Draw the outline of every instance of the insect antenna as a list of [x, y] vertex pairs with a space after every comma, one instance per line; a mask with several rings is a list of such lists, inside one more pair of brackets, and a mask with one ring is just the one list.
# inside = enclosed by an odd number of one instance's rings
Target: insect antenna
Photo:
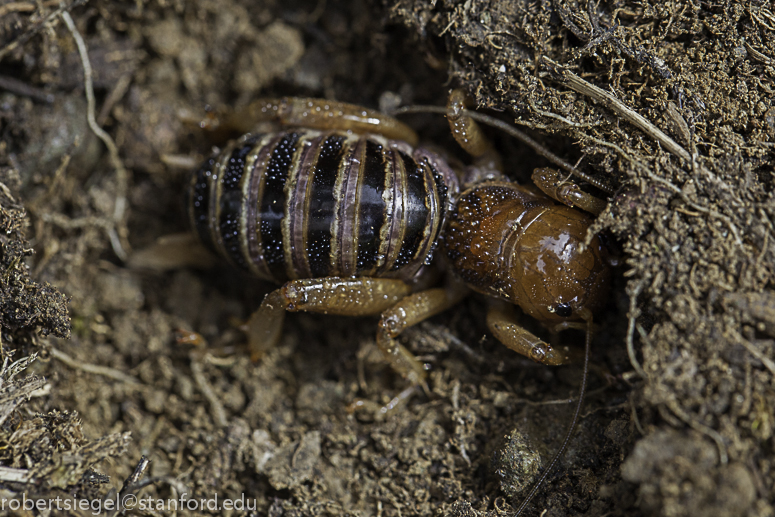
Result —
[[[609, 194], [613, 193], [614, 189], [599, 180], [585, 173], [553, 153], [547, 148], [523, 132], [503, 121], [496, 118], [476, 111], [462, 110], [463, 114], [477, 121], [503, 131], [532, 148], [538, 154], [563, 169], [584, 181]], [[447, 108], [441, 106], [421, 105], [399, 107], [390, 114], [394, 115], [417, 113], [430, 113], [447, 114]]]
[[591, 312], [587, 309], [581, 309], [580, 312], [587, 324], [583, 373], [582, 381], [578, 400], [572, 420], [565, 437], [562, 445], [540, 477], [522, 502], [513, 517], [519, 517], [536, 494], [539, 489], [565, 452], [578, 422], [587, 386], [592, 331], [593, 325]]

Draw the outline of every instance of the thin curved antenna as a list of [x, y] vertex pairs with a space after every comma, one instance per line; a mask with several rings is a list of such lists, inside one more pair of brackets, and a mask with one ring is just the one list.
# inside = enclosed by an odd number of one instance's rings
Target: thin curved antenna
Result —
[[548, 466], [522, 502], [513, 517], [519, 517], [536, 494], [539, 489], [565, 452], [578, 422], [586, 390], [589, 366], [589, 359], [591, 347], [592, 323], [592, 314], [587, 310], [587, 314], [582, 313], [582, 317], [586, 320], [587, 326], [583, 375], [578, 401], [570, 426], [560, 449], [555, 455]]
[[[544, 146], [513, 126], [494, 117], [475, 111], [464, 109], [462, 113], [479, 122], [501, 130], [529, 146], [538, 154], [563, 169], [586, 182], [609, 194], [613, 193], [614, 189], [595, 178], [581, 171], [552, 152]], [[415, 113], [435, 113], [447, 115], [447, 107], [426, 105], [414, 105], [399, 108], [393, 111], [391, 115], [397, 115]]]

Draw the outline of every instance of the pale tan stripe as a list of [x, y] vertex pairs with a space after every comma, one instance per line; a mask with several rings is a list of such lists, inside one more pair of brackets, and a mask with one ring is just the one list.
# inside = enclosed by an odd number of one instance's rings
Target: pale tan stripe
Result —
[[292, 279], [299, 278], [293, 259], [293, 242], [292, 223], [295, 217], [294, 195], [299, 176], [303, 169], [302, 164], [306, 154], [310, 152], [309, 137], [309, 131], [301, 130], [295, 131], [299, 136], [296, 145], [296, 149], [292, 157], [290, 166], [284, 187], [284, 204], [283, 211], [284, 215], [281, 224], [282, 241], [285, 266], [288, 278]]
[[310, 198], [314, 175], [321, 151], [321, 145], [329, 135], [318, 131], [307, 130], [299, 141], [299, 145], [303, 145], [308, 148], [302, 156], [300, 164], [300, 171], [296, 178], [296, 185], [286, 185], [287, 190], [292, 199], [288, 200], [289, 211], [291, 222], [291, 238], [292, 253], [291, 260], [287, 263], [292, 263], [295, 275], [290, 278], [311, 278], [312, 274], [308, 258], [307, 234], [310, 216], [309, 212]]
[[342, 158], [339, 166], [333, 193], [335, 199], [335, 203], [333, 212], [334, 216], [331, 226], [331, 233], [330, 250], [328, 270], [328, 276], [342, 276], [343, 267], [341, 261], [342, 253], [340, 245], [340, 237], [343, 232], [342, 223], [341, 219], [345, 200], [345, 187], [352, 163], [351, 157], [355, 147], [353, 141], [358, 138], [350, 136], [343, 141], [342, 148]]
[[220, 203], [222, 188], [222, 177], [227, 163], [236, 145], [236, 142], [230, 142], [220, 153], [212, 174], [209, 180], [209, 187], [210, 197], [209, 204], [210, 218], [208, 225], [211, 235], [211, 239], [219, 254], [229, 262], [231, 261], [223, 246], [223, 241], [218, 223], [220, 219]]
[[364, 164], [366, 148], [366, 140], [362, 136], [352, 141], [352, 155], [349, 159], [349, 167], [344, 186], [342, 209], [338, 212], [340, 229], [340, 246], [341, 276], [348, 277], [356, 274], [357, 264], [358, 214], [359, 190]]
[[382, 189], [382, 196], [385, 207], [385, 216], [384, 221], [379, 231], [379, 244], [377, 260], [375, 266], [373, 276], [382, 276], [387, 270], [387, 266], [390, 262], [389, 257], [391, 250], [391, 244], [392, 226], [395, 218], [394, 215], [396, 211], [395, 203], [396, 199], [394, 188], [394, 169], [391, 157], [392, 154], [390, 149], [387, 145], [383, 145], [381, 150], [383, 166], [385, 171], [384, 181]]
[[240, 215], [240, 247], [252, 274], [267, 280], [274, 280], [263, 259], [263, 250], [258, 232], [260, 222], [259, 205], [263, 188], [263, 178], [273, 147], [272, 142], [277, 142], [277, 134], [271, 133], [262, 136], [254, 145], [247, 157], [241, 181], [241, 187], [243, 202], [243, 208]]
[[390, 229], [389, 244], [383, 276], [388, 276], [393, 277], [400, 276], [400, 272], [392, 272], [392, 268], [397, 262], [404, 238], [406, 226], [405, 223], [405, 214], [406, 173], [403, 163], [396, 150], [390, 148], [388, 154], [391, 167], [391, 173], [392, 185], [386, 181], [386, 187], [392, 187], [393, 195], [394, 199]]
[[415, 271], [424, 265], [426, 260], [433, 250], [435, 246], [435, 242], [438, 237], [439, 227], [442, 216], [440, 201], [436, 187], [435, 178], [431, 168], [425, 159], [417, 165], [423, 170], [423, 174], [425, 193], [425, 203], [428, 213], [423, 231], [423, 240], [420, 246], [418, 246], [417, 254], [413, 260], [419, 264]]

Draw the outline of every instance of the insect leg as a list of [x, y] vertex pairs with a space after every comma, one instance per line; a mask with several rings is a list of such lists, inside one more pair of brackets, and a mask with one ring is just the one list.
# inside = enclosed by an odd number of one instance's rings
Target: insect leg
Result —
[[451, 131], [455, 139], [464, 150], [476, 159], [476, 167], [487, 170], [502, 172], [502, 165], [500, 157], [489, 140], [475, 121], [464, 113], [465, 108], [473, 103], [463, 90], [455, 89], [450, 94], [447, 105], [447, 116]]
[[457, 286], [452, 286], [448, 288], [437, 288], [421, 291], [405, 297], [388, 310], [382, 313], [377, 335], [377, 343], [380, 349], [395, 370], [406, 378], [415, 383], [423, 383], [426, 374], [421, 363], [407, 350], [394, 339], [399, 336], [403, 330], [447, 309], [460, 301], [465, 295], [465, 291]]
[[552, 198], [568, 206], [580, 208], [595, 215], [599, 215], [606, 206], [606, 202], [581, 190], [579, 186], [572, 182], [561, 177], [561, 173], [558, 170], [550, 168], [540, 168], [534, 170], [532, 177], [534, 183], [545, 193]]
[[568, 352], [554, 348], [540, 339], [532, 333], [516, 323], [517, 317], [512, 305], [501, 301], [491, 300], [487, 316], [487, 325], [492, 334], [503, 344], [514, 351], [541, 363], [549, 365], [559, 365], [569, 362]]
[[376, 111], [352, 104], [322, 99], [285, 97], [278, 99], [260, 99], [252, 103], [246, 109], [230, 114], [224, 118], [223, 123], [237, 130], [251, 132], [257, 124], [263, 122], [271, 122], [284, 126], [296, 126], [315, 129], [336, 129], [346, 131], [350, 130], [356, 133], [368, 133], [379, 134], [389, 139], [402, 140], [415, 147], [418, 141], [417, 135], [410, 127], [394, 118]]
[[257, 360], [279, 340], [286, 311], [304, 311], [327, 314], [354, 316], [377, 315], [389, 308], [410, 292], [409, 286], [399, 279], [325, 277], [314, 279], [300, 279], [287, 282], [280, 288], [268, 294], [257, 311], [252, 315], [248, 323], [248, 339], [252, 359]]

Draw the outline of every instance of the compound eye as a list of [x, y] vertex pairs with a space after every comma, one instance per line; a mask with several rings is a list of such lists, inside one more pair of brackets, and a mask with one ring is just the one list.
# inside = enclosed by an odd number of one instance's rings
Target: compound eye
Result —
[[571, 316], [573, 311], [569, 303], [560, 303], [555, 306], [554, 309], [555, 314], [560, 317], [567, 318]]

